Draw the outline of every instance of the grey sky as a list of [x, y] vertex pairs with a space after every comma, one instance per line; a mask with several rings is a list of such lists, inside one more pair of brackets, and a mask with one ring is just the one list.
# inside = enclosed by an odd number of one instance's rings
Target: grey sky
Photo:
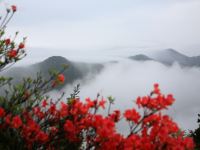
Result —
[[31, 1], [23, 0], [8, 1], [4, 0], [1, 6], [7, 5], [4, 3], [16, 4], [19, 10], [10, 25], [10, 31], [20, 30], [22, 35], [28, 36], [28, 46], [33, 47], [49, 48], [76, 49], [82, 50], [89, 49], [105, 49], [123, 47], [135, 48], [142, 47], [157, 49], [172, 47], [190, 55], [195, 55], [200, 54], [200, 8], [200, 0], [123, 0], [73, 0], [59, 0], [55, 1], [43, 0], [35, 0]]

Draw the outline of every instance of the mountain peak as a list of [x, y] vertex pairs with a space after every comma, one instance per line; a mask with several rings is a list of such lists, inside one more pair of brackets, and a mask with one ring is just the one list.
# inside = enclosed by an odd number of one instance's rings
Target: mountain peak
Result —
[[168, 49], [164, 49], [164, 51], [170, 51], [168, 52], [178, 53], [175, 49], [169, 48]]
[[167, 49], [166, 49], [154, 52], [151, 56], [152, 59], [153, 57], [153, 59], [163, 63], [164, 64], [168, 65], [172, 65], [174, 62], [178, 62], [180, 65], [184, 65], [187, 64], [189, 57], [171, 48]]
[[153, 60], [153, 59], [143, 54], [137, 54], [139, 55], [130, 56], [129, 58], [133, 60], [142, 61], [146, 61]]
[[52, 56], [48, 58], [43, 61], [45, 63], [56, 63], [54, 62], [62, 64], [70, 63], [71, 62], [64, 57], [60, 56]]
[[187, 57], [187, 56], [175, 50], [176, 49], [168, 48], [170, 49], [165, 49], [158, 52], [163, 53], [168, 53], [170, 55], [175, 55], [178, 56], [176, 55]]
[[200, 66], [200, 56], [192, 57], [187, 56], [171, 48], [167, 49], [161, 50], [160, 51], [156, 51], [147, 55], [142, 55], [142, 54], [129, 57], [129, 58], [134, 60], [141, 61], [153, 60], [161, 63], [165, 65], [170, 66], [174, 63], [177, 62], [180, 66], [185, 67], [187, 67]]

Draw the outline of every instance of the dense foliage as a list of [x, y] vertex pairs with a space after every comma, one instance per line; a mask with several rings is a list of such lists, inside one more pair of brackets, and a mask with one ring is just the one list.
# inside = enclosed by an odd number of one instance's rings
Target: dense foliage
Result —
[[199, 127], [193, 131], [191, 131], [190, 135], [193, 139], [196, 145], [196, 149], [200, 149], [200, 114], [198, 114], [198, 118], [199, 117], [197, 121], [197, 122], [199, 125]]
[[[158, 84], [155, 84], [153, 90], [150, 95], [142, 97], [138, 97], [135, 103], [138, 108], [131, 107], [123, 112], [116, 110], [111, 111], [111, 106], [115, 102], [111, 96], [107, 100], [98, 96], [93, 100], [89, 98], [82, 101], [76, 96], [79, 92], [79, 86], [75, 87], [74, 91], [67, 100], [63, 100], [62, 94], [56, 101], [45, 95], [46, 91], [63, 83], [65, 78], [61, 72], [55, 72], [50, 75], [49, 79], [43, 79], [40, 75], [35, 79], [26, 78], [20, 84], [12, 85], [11, 79], [1, 77], [0, 83], [1, 89], [6, 91], [0, 97], [0, 149], [47, 149], [51, 150], [56, 149], [71, 149], [75, 150], [82, 149], [88, 150], [92, 149], [115, 150], [160, 150], [164, 149], [169, 150], [189, 150], [194, 149], [194, 144], [192, 138], [185, 136], [178, 126], [168, 115], [164, 115], [161, 111], [166, 109], [173, 104], [175, 100], [171, 94], [165, 95], [161, 93]], [[4, 37], [4, 35], [7, 23], [17, 10], [16, 6], [12, 6], [11, 9], [7, 9], [6, 17], [2, 20], [2, 24], [0, 29], [1, 37], [0, 41], [1, 63], [1, 71], [9, 65], [17, 61], [23, 57], [25, 53], [24, 48], [24, 41], [17, 45], [13, 40]], [[116, 128], [116, 124], [123, 119], [126, 121], [130, 131], [127, 136], [119, 133]], [[99, 113], [100, 108], [108, 112], [106, 116]], [[106, 104], [108, 102], [108, 110], [105, 110]]]

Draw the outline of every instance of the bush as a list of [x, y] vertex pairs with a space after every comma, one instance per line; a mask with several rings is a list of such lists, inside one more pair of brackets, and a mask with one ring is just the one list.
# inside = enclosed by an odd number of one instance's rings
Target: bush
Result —
[[198, 114], [198, 118], [199, 117], [197, 122], [199, 125], [199, 127], [193, 131], [191, 131], [189, 136], [193, 138], [196, 146], [196, 149], [200, 149], [200, 114]]

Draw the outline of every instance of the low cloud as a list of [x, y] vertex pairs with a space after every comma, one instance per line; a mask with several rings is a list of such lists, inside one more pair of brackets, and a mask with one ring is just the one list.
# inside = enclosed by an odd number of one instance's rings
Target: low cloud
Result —
[[[83, 99], [87, 97], [96, 98], [97, 93], [99, 93], [106, 98], [106, 97], [111, 95], [116, 98], [114, 109], [124, 110], [133, 106], [135, 106], [134, 101], [138, 96], [143, 96], [147, 95], [151, 92], [154, 83], [159, 83], [161, 90], [164, 94], [173, 94], [176, 100], [174, 105], [167, 110], [166, 112], [172, 116], [174, 120], [178, 122], [181, 128], [185, 130], [193, 129], [197, 127], [196, 120], [197, 122], [197, 114], [200, 113], [199, 107], [200, 105], [200, 82], [199, 78], [200, 74], [200, 68], [182, 68], [177, 64], [175, 64], [171, 67], [167, 67], [161, 64], [154, 62], [138, 62], [125, 60], [115, 64], [108, 64], [106, 67], [96, 78], [83, 83], [82, 84], [80, 80], [76, 83], [81, 83], [81, 87], [80, 98]], [[72, 84], [62, 91], [67, 91], [67, 96], [72, 90]], [[122, 125], [118, 125], [124, 130], [125, 129]]]

